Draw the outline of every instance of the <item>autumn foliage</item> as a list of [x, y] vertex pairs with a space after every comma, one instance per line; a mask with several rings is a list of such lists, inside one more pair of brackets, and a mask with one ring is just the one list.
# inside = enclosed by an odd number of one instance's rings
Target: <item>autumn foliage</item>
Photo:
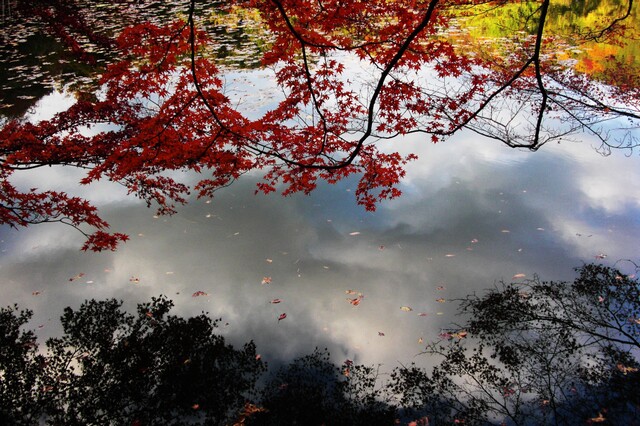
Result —
[[[453, 22], [486, 2], [477, 0], [320, 0], [238, 0], [208, 7], [193, 0], [185, 5], [183, 14], [163, 24], [143, 22], [130, 26], [112, 38], [87, 25], [82, 17], [92, 10], [72, 7], [73, 2], [35, 2], [30, 8], [78, 57], [91, 62], [91, 56], [76, 40], [83, 37], [110, 48], [116, 58], [102, 74], [98, 93], [81, 93], [73, 106], [49, 120], [33, 123], [22, 120], [8, 121], [0, 131], [1, 162], [0, 223], [18, 226], [57, 221], [74, 226], [87, 236], [83, 250], [114, 249], [127, 236], [107, 233], [108, 225], [89, 202], [67, 194], [40, 188], [18, 188], [12, 182], [14, 173], [46, 166], [67, 166], [87, 170], [80, 185], [106, 180], [124, 184], [130, 193], [157, 207], [159, 214], [171, 214], [194, 193], [207, 198], [249, 171], [261, 171], [263, 178], [256, 189], [263, 192], [310, 193], [320, 181], [333, 183], [352, 175], [360, 177], [356, 192], [357, 202], [372, 211], [379, 201], [398, 197], [406, 163], [417, 157], [381, 149], [376, 142], [411, 133], [424, 133], [426, 141], [439, 141], [465, 128], [514, 146], [533, 149], [583, 130], [597, 135], [605, 146], [633, 147], [637, 142], [629, 130], [638, 125], [640, 88], [628, 86], [621, 90], [590, 81], [553, 58], [554, 37], [544, 34], [549, 2], [542, 0], [524, 24], [534, 22], [535, 32], [518, 36], [507, 55], [493, 55], [458, 44], [449, 31]], [[280, 93], [267, 111], [248, 111], [234, 98], [211, 49], [215, 44], [203, 23], [209, 8], [242, 8], [256, 11], [269, 39], [263, 50], [262, 66], [271, 70]], [[626, 18], [622, 9], [620, 17], [603, 23], [599, 37], [619, 41]], [[173, 177], [172, 171], [200, 172], [202, 178], [192, 188]], [[603, 124], [620, 117], [630, 120], [615, 140]], [[499, 8], [515, 2], [499, 1], [491, 3]]]

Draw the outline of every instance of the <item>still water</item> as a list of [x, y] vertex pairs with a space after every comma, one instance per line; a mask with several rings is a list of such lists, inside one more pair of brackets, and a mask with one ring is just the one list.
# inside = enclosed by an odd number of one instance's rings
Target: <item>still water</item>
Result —
[[[174, 314], [189, 316], [204, 311], [222, 319], [220, 332], [234, 345], [253, 339], [264, 360], [276, 364], [313, 351], [314, 347], [329, 348], [336, 363], [348, 358], [362, 364], [381, 364], [390, 369], [404, 362], [429, 363], [425, 356], [416, 356], [445, 328], [457, 321], [455, 299], [492, 287], [498, 280], [517, 281], [539, 275], [542, 280], [572, 279], [574, 267], [594, 261], [612, 264], [620, 259], [638, 259], [640, 232], [640, 158], [619, 151], [603, 158], [586, 136], [580, 143], [546, 145], [539, 152], [517, 151], [470, 133], [462, 133], [450, 141], [434, 145], [416, 136], [390, 142], [389, 148], [418, 153], [420, 159], [408, 166], [402, 198], [381, 204], [374, 214], [355, 204], [355, 180], [320, 187], [310, 196], [254, 195], [256, 176], [247, 175], [211, 200], [194, 200], [172, 217], [154, 217], [154, 211], [124, 193], [118, 185], [106, 183], [85, 188], [78, 194], [96, 202], [114, 231], [128, 233], [132, 238], [115, 253], [81, 253], [82, 236], [67, 226], [50, 224], [18, 230], [1, 228], [0, 259], [1, 305], [18, 304], [35, 312], [31, 325], [42, 340], [60, 333], [58, 318], [66, 306], [78, 307], [85, 299], [121, 298], [129, 308], [164, 293], [175, 302]], [[72, 171], [52, 168], [21, 177], [21, 185], [34, 188], [46, 182], [49, 187], [77, 192], [77, 176]], [[40, 100], [30, 114], [33, 120], [44, 118], [73, 101], [63, 93], [54, 92]], [[632, 264], [623, 260], [616, 265], [633, 273]], [[236, 78], [249, 78], [256, 72], [237, 73]]]

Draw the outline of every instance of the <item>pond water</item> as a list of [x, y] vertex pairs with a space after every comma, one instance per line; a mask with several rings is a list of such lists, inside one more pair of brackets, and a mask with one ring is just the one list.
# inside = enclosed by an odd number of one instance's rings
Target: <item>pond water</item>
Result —
[[[457, 321], [455, 300], [473, 292], [480, 293], [500, 280], [517, 281], [539, 275], [544, 280], [573, 279], [573, 268], [590, 261], [612, 264], [621, 259], [637, 259], [640, 238], [640, 159], [636, 153], [616, 152], [606, 158], [594, 150], [599, 144], [585, 136], [581, 142], [546, 145], [539, 152], [517, 151], [475, 134], [462, 132], [446, 143], [433, 144], [417, 136], [386, 142], [389, 148], [419, 155], [419, 160], [408, 165], [400, 199], [384, 202], [371, 214], [355, 203], [356, 180], [321, 186], [309, 196], [254, 195], [256, 176], [248, 175], [219, 193], [214, 200], [193, 200], [171, 217], [155, 217], [152, 209], [126, 195], [120, 186], [106, 183], [78, 189], [78, 173], [60, 168], [39, 169], [15, 182], [25, 188], [42, 186], [65, 190], [95, 201], [114, 231], [132, 236], [116, 253], [81, 253], [82, 235], [63, 225], [38, 225], [27, 229], [0, 228], [0, 302], [4, 306], [15, 303], [35, 311], [30, 325], [42, 340], [61, 333], [58, 319], [66, 306], [78, 307], [86, 299], [121, 298], [129, 308], [164, 293], [175, 302], [174, 314], [186, 316], [206, 312], [222, 319], [220, 331], [234, 345], [254, 339], [262, 358], [273, 365], [309, 353], [316, 347], [328, 347], [336, 363], [348, 358], [362, 364], [383, 364], [387, 368], [414, 361], [420, 364], [429, 364], [425, 356], [417, 356], [441, 331]], [[73, 103], [72, 96], [51, 88], [68, 85], [79, 70], [52, 69], [59, 79], [43, 86], [28, 86], [19, 78], [15, 66], [0, 69], [3, 80], [0, 108], [7, 117], [28, 111], [32, 120], [45, 118]], [[22, 78], [51, 80], [45, 65], [54, 62], [57, 49], [48, 45], [51, 40], [35, 40], [25, 28], [24, 39], [40, 48], [20, 68]], [[227, 77], [252, 82], [263, 79], [262, 71], [229, 72]], [[622, 260], [616, 266], [633, 273], [632, 263]], [[265, 104], [244, 104], [257, 110]]]
[[[316, 347], [328, 347], [337, 363], [349, 358], [359, 363], [382, 364], [389, 368], [412, 361], [428, 365], [429, 360], [416, 355], [457, 318], [454, 299], [492, 287], [498, 280], [517, 281], [539, 275], [543, 280], [572, 279], [574, 267], [593, 261], [611, 264], [620, 259], [637, 258], [640, 227], [640, 158], [617, 152], [605, 158], [596, 152], [587, 138], [580, 143], [548, 145], [536, 153], [514, 150], [476, 135], [464, 132], [448, 142], [434, 145], [416, 136], [392, 142], [394, 149], [417, 153], [421, 159], [409, 165], [399, 200], [382, 203], [374, 214], [355, 204], [355, 181], [320, 186], [311, 196], [254, 195], [256, 177], [248, 175], [210, 200], [194, 200], [172, 217], [154, 217], [154, 211], [126, 195], [118, 185], [106, 183], [81, 189], [80, 194], [96, 201], [114, 231], [129, 233], [132, 239], [113, 253], [81, 253], [82, 236], [68, 227], [51, 224], [17, 230], [1, 228], [0, 280], [3, 286], [1, 305], [17, 303], [36, 312], [30, 324], [42, 340], [60, 333], [58, 318], [66, 306], [78, 307], [85, 299], [121, 298], [129, 308], [164, 293], [175, 302], [174, 314], [191, 315], [204, 311], [222, 319], [221, 333], [236, 345], [254, 339], [263, 358], [274, 365], [311, 352]], [[21, 185], [36, 187], [46, 181], [57, 189], [74, 189], [79, 176], [69, 170], [50, 168], [22, 177]], [[33, 112], [34, 119], [45, 117], [72, 100], [56, 91], [39, 102]], [[617, 266], [630, 271], [631, 264], [622, 260]], [[357, 307], [349, 301], [360, 297]]]

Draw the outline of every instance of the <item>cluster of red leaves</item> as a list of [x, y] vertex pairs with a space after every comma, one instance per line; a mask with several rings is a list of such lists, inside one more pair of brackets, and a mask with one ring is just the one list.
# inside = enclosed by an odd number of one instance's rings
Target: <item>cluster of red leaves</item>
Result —
[[[470, 124], [497, 94], [509, 86], [531, 98], [531, 91], [540, 89], [546, 105], [549, 94], [540, 80], [540, 43], [526, 39], [518, 56], [488, 67], [487, 59], [455, 46], [443, 36], [453, 9], [478, 3], [472, 0], [352, 0], [236, 0], [228, 5], [255, 8], [274, 39], [263, 54], [263, 65], [273, 67], [277, 83], [286, 96], [260, 117], [252, 120], [238, 110], [226, 95], [222, 74], [206, 48], [213, 43], [197, 25], [194, 0], [187, 11], [187, 18], [161, 26], [147, 22], [125, 29], [114, 43], [123, 60], [110, 66], [102, 76], [100, 94], [84, 96], [64, 113], [36, 124], [12, 120], [0, 130], [0, 151], [2, 155], [0, 222], [14, 226], [49, 221], [62, 221], [79, 229], [87, 225], [97, 231], [89, 236], [83, 249], [112, 249], [126, 236], [106, 233], [107, 223], [97, 216], [95, 207], [83, 200], [50, 191], [19, 191], [9, 182], [13, 172], [48, 165], [72, 166], [88, 170], [81, 185], [104, 179], [120, 183], [149, 204], [158, 205], [158, 214], [174, 214], [176, 204], [185, 203], [191, 190], [206, 198], [250, 170], [264, 170], [264, 177], [257, 190], [267, 193], [279, 190], [285, 195], [312, 191], [321, 179], [333, 184], [355, 173], [361, 177], [356, 190], [357, 201], [370, 211], [382, 200], [398, 197], [405, 164], [416, 157], [378, 151], [374, 139], [415, 132], [431, 134], [435, 141]], [[57, 21], [54, 30], [65, 40], [64, 27], [90, 34], [79, 14], [62, 19], [54, 18], [72, 9], [60, 6], [38, 9], [45, 22]], [[365, 96], [361, 83], [353, 84], [345, 74], [343, 57], [356, 58], [375, 71]], [[204, 175], [192, 189], [166, 174], [173, 171], [194, 171]], [[427, 79], [421, 73], [426, 69], [432, 72]]]

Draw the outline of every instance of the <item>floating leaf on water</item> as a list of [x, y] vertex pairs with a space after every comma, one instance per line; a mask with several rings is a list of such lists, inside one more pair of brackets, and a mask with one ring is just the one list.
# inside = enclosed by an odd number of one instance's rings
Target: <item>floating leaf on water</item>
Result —
[[474, 244], [479, 242], [479, 240], [474, 238], [474, 239], [471, 240], [471, 243]]
[[638, 368], [630, 367], [624, 365], [620, 363], [618, 363], [616, 367], [620, 371], [625, 375], [626, 375], [629, 373], [637, 372], [638, 370]]
[[41, 291], [33, 291], [32, 294], [32, 296], [37, 296], [41, 294]]
[[602, 413], [598, 413], [598, 416], [596, 417], [591, 418], [590, 421], [594, 423], [600, 423], [606, 421], [606, 419], [603, 415]]
[[428, 314], [423, 312], [419, 313], [418, 314], [419, 317], [424, 317], [428, 316]]
[[418, 340], [419, 345], [420, 344], [423, 344], [424, 341], [422, 337], [421, 336]]
[[449, 253], [450, 254], [445, 254], [445, 257], [454, 257], [457, 255], [453, 254]]
[[502, 232], [500, 233], [510, 233], [510, 230], [506, 229], [504, 229], [500, 231]]
[[608, 256], [605, 254], [601, 253], [597, 255], [595, 255], [595, 259], [604, 259]]
[[203, 291], [196, 291], [196, 292], [192, 294], [192, 298], [193, 297], [208, 296], [209, 294]]
[[140, 279], [136, 277], [131, 277], [129, 280], [130, 282], [135, 283], [139, 283], [140, 281]]
[[359, 293], [354, 290], [349, 290], [351, 289], [345, 291], [345, 293], [349, 295], [354, 295]]
[[468, 334], [466, 331], [461, 331], [459, 332], [453, 333], [452, 332], [451, 337], [454, 337], [460, 339], [466, 338]]
[[524, 278], [527, 276], [523, 273], [519, 273], [515, 274], [512, 278], [513, 279], [519, 279]]
[[410, 307], [406, 306], [402, 306], [400, 308], [402, 311], [409, 312], [414, 310]]
[[82, 273], [80, 273], [76, 275], [70, 278], [69, 277], [69, 281], [74, 281], [84, 276], [86, 274]]
[[351, 304], [354, 306], [358, 306], [360, 303], [363, 297], [361, 295], [356, 298], [352, 299], [348, 298], [345, 300], [348, 300], [350, 304]]
[[274, 299], [269, 302], [273, 304], [278, 304], [282, 302], [282, 300], [278, 298]]
[[380, 336], [385, 336], [385, 334], [384, 333], [379, 331], [378, 334]]
[[286, 313], [282, 313], [278, 318], [278, 322], [286, 318], [287, 318], [287, 314]]
[[350, 232], [349, 235], [352, 236], [356, 236], [361, 234], [361, 233], [357, 231], [355, 232]]
[[446, 301], [447, 300], [443, 298], [440, 298], [436, 299], [436, 302], [441, 303], [445, 303]]
[[272, 259], [268, 258], [264, 260], [268, 263], [272, 263], [274, 261]]
[[438, 286], [437, 285], [436, 290], [441, 291], [445, 290], [445, 287], [443, 286]]
[[269, 284], [270, 284], [272, 280], [271, 277], [265, 277], [267, 276], [263, 277], [262, 281], [261, 282], [262, 285]]

